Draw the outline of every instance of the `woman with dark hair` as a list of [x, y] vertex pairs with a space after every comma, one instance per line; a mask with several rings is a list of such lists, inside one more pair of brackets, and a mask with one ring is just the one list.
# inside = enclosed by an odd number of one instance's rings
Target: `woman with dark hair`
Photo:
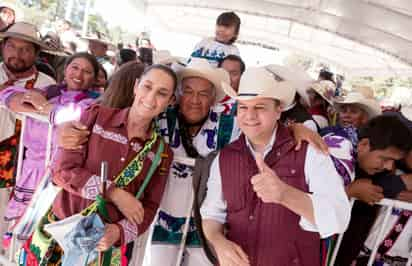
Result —
[[[105, 160], [108, 164], [107, 178], [107, 188], [102, 189], [104, 197], [106, 214], [99, 212], [104, 224], [104, 232], [101, 237], [94, 236], [97, 240], [93, 247], [102, 252], [113, 246], [123, 246], [137, 239], [151, 224], [157, 211], [162, 196], [173, 155], [172, 151], [157, 132], [154, 119], [174, 100], [174, 92], [177, 85], [177, 78], [175, 73], [168, 67], [161, 65], [153, 65], [145, 70], [134, 86], [134, 99], [131, 107], [121, 108], [112, 108], [97, 104], [90, 107], [81, 115], [80, 122], [86, 126], [91, 133], [87, 142], [82, 148], [73, 150], [59, 148], [52, 169], [53, 183], [62, 188], [53, 203], [52, 209], [45, 218], [39, 228], [46, 224], [65, 219], [97, 204], [100, 188], [104, 187], [99, 176], [101, 162]], [[63, 254], [63, 265], [78, 265], [79, 259], [86, 260], [79, 264], [90, 265], [86, 254], [73, 256], [73, 252], [77, 252], [75, 243], [67, 244], [64, 252], [54, 240], [46, 247], [37, 240], [51, 238], [37, 229], [33, 236], [25, 246], [24, 251], [37, 262], [32, 265], [53, 265], [60, 262]], [[119, 252], [114, 252], [111, 265], [120, 265]], [[122, 262], [126, 257], [122, 256]]]
[[135, 61], [126, 63], [119, 68], [118, 71], [113, 74], [110, 80], [108, 87], [99, 99], [99, 103], [104, 106], [115, 108], [124, 108], [128, 107], [132, 105], [134, 99], [134, 95], [133, 88], [137, 80], [139, 80], [144, 70], [144, 66], [142, 63]]
[[[88, 106], [92, 102], [95, 95], [91, 93], [91, 89], [95, 81], [98, 71], [98, 64], [94, 56], [87, 53], [78, 53], [68, 58], [65, 68], [65, 78], [63, 83], [49, 86], [45, 88], [28, 90], [20, 87], [10, 87], [0, 92], [0, 101], [8, 107], [11, 111], [18, 112], [36, 113], [48, 117], [51, 124], [58, 124], [64, 121], [74, 120], [79, 119], [81, 110]], [[23, 144], [26, 150], [24, 156], [21, 175], [15, 186], [13, 196], [9, 202], [5, 215], [5, 219], [9, 221], [14, 221], [21, 217], [30, 201], [39, 181], [45, 173], [46, 149], [47, 140], [48, 124], [31, 118], [27, 118], [26, 123], [25, 130], [23, 134]]]

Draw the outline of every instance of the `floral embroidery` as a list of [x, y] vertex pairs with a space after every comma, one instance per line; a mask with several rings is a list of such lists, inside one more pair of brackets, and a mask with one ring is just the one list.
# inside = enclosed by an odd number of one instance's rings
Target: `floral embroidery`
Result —
[[117, 133], [104, 130], [100, 125], [96, 124], [95, 124], [92, 131], [96, 134], [101, 136], [102, 137], [125, 145], [126, 144], [128, 143], [128, 139], [124, 136], [120, 134]]

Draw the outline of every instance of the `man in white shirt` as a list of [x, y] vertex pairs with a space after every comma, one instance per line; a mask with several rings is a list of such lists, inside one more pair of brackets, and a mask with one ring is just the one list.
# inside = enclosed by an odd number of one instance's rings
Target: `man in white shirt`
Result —
[[[10, 86], [19, 86], [31, 89], [44, 87], [56, 83], [52, 78], [38, 71], [34, 64], [38, 54], [41, 49], [47, 49], [47, 46], [40, 40], [40, 36], [35, 26], [31, 24], [22, 22], [17, 22], [10, 27], [6, 32], [0, 33], [0, 38], [2, 39], [1, 48], [3, 61], [0, 65], [0, 91]], [[0, 107], [0, 146], [15, 134], [15, 115], [7, 110]], [[0, 233], [3, 234], [7, 227], [3, 220], [4, 209], [7, 203], [9, 196], [8, 190], [3, 190], [0, 190]]]
[[[242, 76], [238, 94], [228, 87], [225, 90], [227, 94], [238, 100], [237, 122], [243, 134], [238, 140], [222, 149], [212, 164], [209, 179], [207, 183], [207, 194], [200, 211], [202, 216], [204, 233], [216, 253], [220, 265], [302, 265], [304, 259], [306, 265], [320, 265], [319, 239], [344, 232], [350, 219], [350, 207], [341, 178], [336, 171], [332, 161], [328, 156], [317, 152], [313, 147], [305, 145], [300, 151], [295, 151], [292, 137], [287, 129], [278, 123], [282, 106], [289, 105], [293, 100], [295, 92], [291, 83], [284, 81], [276, 81], [265, 68], [249, 68]], [[226, 223], [227, 234], [222, 233]], [[338, 139], [337, 145], [346, 139]]]

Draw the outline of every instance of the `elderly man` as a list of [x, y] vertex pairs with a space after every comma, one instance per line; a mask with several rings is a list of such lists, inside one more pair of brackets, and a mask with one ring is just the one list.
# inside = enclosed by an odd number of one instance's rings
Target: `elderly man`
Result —
[[[2, 40], [1, 48], [3, 61], [0, 65], [0, 91], [10, 86], [19, 86], [31, 89], [43, 87], [55, 83], [52, 78], [38, 71], [34, 64], [37, 56], [40, 50], [47, 48], [41, 41], [37, 30], [35, 26], [29, 23], [17, 22], [10, 27], [6, 32], [0, 33], [0, 37]], [[4, 155], [8, 152], [17, 152], [16, 144], [19, 137], [19, 126], [15, 126], [15, 115], [0, 107], [0, 156], [5, 157], [1, 158], [4, 163], [0, 170], [1, 174], [0, 179], [8, 181], [13, 180], [14, 170], [16, 165], [12, 157]], [[3, 221], [4, 208], [9, 198], [7, 189], [0, 191], [0, 209], [1, 221]], [[12, 183], [2, 181], [0, 186], [5, 187], [12, 185]], [[7, 227], [4, 223], [0, 225], [2, 236]]]
[[[236, 125], [230, 124], [234, 121], [220, 120], [221, 114], [213, 111], [212, 106], [222, 99], [225, 95], [221, 87], [222, 82], [230, 83], [229, 75], [225, 70], [212, 67], [205, 59], [194, 58], [188, 66], [177, 72], [181, 83], [178, 92], [178, 104], [159, 117], [158, 121], [160, 132], [173, 150], [175, 156], [196, 158], [206, 156], [211, 152], [218, 149], [238, 136]], [[192, 168], [178, 163], [173, 162], [161, 204], [158, 218], [154, 229], [151, 261], [152, 265], [162, 265], [173, 264], [176, 260], [186, 216], [191, 207], [192, 183]], [[192, 247], [186, 255], [185, 261], [191, 265], [210, 265], [200, 246], [200, 241], [196, 227], [191, 225], [188, 233], [187, 244]], [[80, 125], [67, 124], [60, 132], [60, 143], [67, 148], [75, 148], [87, 133], [83, 131]]]
[[351, 127], [359, 128], [367, 123], [368, 120], [376, 116], [381, 114], [381, 109], [378, 101], [375, 99], [372, 88], [368, 87], [363, 87], [357, 90], [356, 89], [350, 92], [345, 96], [334, 100], [334, 105], [338, 112], [339, 120], [339, 124], [344, 127], [353, 126]]
[[[238, 137], [238, 128], [233, 120], [221, 120], [222, 114], [211, 108], [217, 102], [222, 99], [225, 95], [221, 87], [222, 82], [230, 83], [229, 75], [225, 70], [212, 67], [205, 59], [194, 58], [188, 66], [178, 72], [181, 84], [178, 94], [178, 104], [159, 117], [159, 127], [162, 135], [172, 148], [176, 157], [188, 157], [197, 158], [204, 157]], [[179, 245], [182, 237], [185, 218], [191, 207], [192, 183], [193, 168], [174, 162], [168, 180], [160, 208], [159, 216], [154, 228], [151, 262], [152, 265], [171, 265], [176, 262]], [[185, 264], [192, 265], [211, 265], [200, 248], [201, 241], [196, 227], [191, 219], [187, 240], [187, 246], [185, 257]], [[75, 148], [87, 133], [82, 133], [81, 126], [77, 124], [76, 128], [69, 124], [60, 131], [60, 144], [68, 148]]]
[[[197, 158], [206, 156], [211, 152], [217, 150], [237, 136], [236, 131], [237, 127], [232, 125], [230, 132], [223, 132], [227, 125], [220, 118], [221, 114], [211, 110], [212, 106], [226, 96], [221, 88], [222, 82], [230, 83], [229, 76], [226, 71], [212, 67], [205, 59], [194, 58], [187, 67], [178, 72], [181, 82], [181, 87], [179, 91], [179, 104], [174, 108], [168, 111], [159, 121], [162, 134], [170, 144], [176, 156]], [[192, 184], [192, 168], [178, 163], [174, 162], [169, 177], [160, 208], [159, 217], [154, 230], [152, 252], [152, 265], [165, 265], [165, 263], [173, 263], [176, 259], [187, 213], [191, 206]], [[191, 265], [205, 265], [209, 264], [200, 248], [200, 240], [196, 228], [193, 224], [189, 230], [186, 243], [189, 247], [184, 262]]]

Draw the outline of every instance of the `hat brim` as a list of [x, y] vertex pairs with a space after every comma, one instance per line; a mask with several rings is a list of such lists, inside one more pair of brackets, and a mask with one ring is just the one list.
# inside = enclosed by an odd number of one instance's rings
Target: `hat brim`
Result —
[[247, 100], [251, 100], [259, 98], [269, 98], [279, 100], [282, 106], [285, 107], [290, 105], [293, 103], [296, 92], [293, 86], [293, 83], [287, 81], [283, 81], [278, 83], [275, 89], [267, 90], [260, 94], [246, 94], [240, 95], [232, 88], [226, 83], [222, 82], [223, 91], [232, 98], [238, 101]]
[[[225, 83], [226, 84], [223, 80], [223, 77], [224, 73], [219, 73], [221, 69], [205, 69], [201, 70], [195, 69], [191, 69], [190, 67], [186, 67], [177, 72], [180, 81], [181, 83], [184, 79], [189, 78], [202, 78], [207, 80], [212, 83], [216, 90], [216, 94], [215, 103], [220, 102], [226, 95], [223, 87], [223, 83]], [[227, 86], [231, 87], [227, 84]]]
[[3, 32], [1, 33], [0, 34], [0, 38], [2, 41], [6, 38], [15, 38], [30, 42], [34, 44], [39, 46], [41, 50], [50, 50], [50, 49], [46, 44], [41, 41], [35, 39], [26, 35], [14, 32]]
[[334, 103], [332, 99], [328, 99], [328, 98], [324, 96], [318, 84], [311, 84], [313, 85], [309, 86], [309, 89], [313, 89], [320, 97], [326, 101], [331, 105], [335, 104]]
[[367, 99], [351, 100], [347, 100], [343, 99], [345, 100], [336, 100], [334, 101], [334, 105], [338, 110], [340, 109], [342, 105], [351, 104], [357, 105], [368, 113], [369, 119], [382, 114], [382, 113], [381, 109], [379, 105], [376, 101]]
[[110, 47], [115, 47], [115, 45], [108, 41], [95, 38], [91, 37], [82, 37], [82, 39], [89, 41], [93, 41], [101, 43], [106, 45]]

